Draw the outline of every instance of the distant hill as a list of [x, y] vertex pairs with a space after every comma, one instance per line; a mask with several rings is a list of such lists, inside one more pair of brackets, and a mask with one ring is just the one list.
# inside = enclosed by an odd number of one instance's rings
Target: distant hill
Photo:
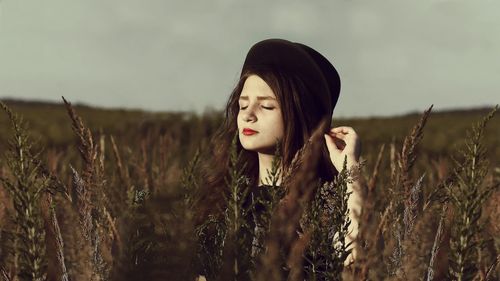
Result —
[[[47, 108], [51, 107], [53, 108], [64, 107], [64, 102], [55, 102], [40, 100], [30, 100], [7, 98], [0, 98], [1, 101], [12, 107], [27, 108], [33, 109], [42, 108]], [[448, 115], [471, 115], [487, 113], [493, 109], [493, 107], [479, 107], [475, 108], [458, 108], [437, 110], [433, 109], [432, 114], [435, 115], [443, 114]], [[75, 108], [87, 109], [105, 111], [114, 112], [112, 111], [128, 112], [132, 112], [136, 113], [139, 112], [157, 114], [173, 113], [172, 111], [156, 112], [150, 112], [146, 110], [138, 109], [109, 108], [87, 105], [87, 104], [78, 102], [74, 103], [69, 100]], [[391, 116], [377, 117], [379, 116], [367, 117], [341, 118], [338, 119], [380, 119], [378, 118], [387, 119], [391, 119], [395, 117], [410, 117], [419, 116], [422, 112], [413, 111], [405, 114]], [[190, 115], [195, 113], [187, 112], [175, 112], [176, 114], [185, 113]]]
[[[75, 104], [74, 108], [84, 121], [93, 131], [115, 136], [130, 141], [149, 134], [148, 131], [170, 134], [173, 138], [188, 142], [201, 139], [206, 140], [222, 122], [222, 111], [207, 112], [201, 115], [193, 112], [150, 112], [142, 110], [122, 109], [109, 109], [94, 107], [82, 104]], [[54, 147], [63, 147], [74, 144], [75, 138], [71, 130], [71, 121], [63, 104], [51, 102], [5, 99], [4, 102], [14, 111], [22, 115], [29, 124], [30, 133], [41, 141], [42, 145]], [[493, 109], [484, 107], [467, 109], [450, 109], [442, 111], [432, 111], [424, 131], [424, 137], [422, 141], [422, 151], [429, 154], [436, 155], [448, 153], [463, 143], [466, 136], [465, 132], [476, 122]], [[372, 154], [383, 144], [387, 144], [393, 140], [400, 144], [421, 116], [422, 112], [414, 112], [403, 115], [390, 117], [334, 118], [331, 126], [352, 126], [361, 138], [363, 146], [363, 151]], [[484, 133], [484, 141], [487, 145], [490, 157], [494, 163], [500, 163], [500, 124], [499, 119], [500, 111], [489, 123]], [[10, 126], [5, 113], [0, 112], [0, 151], [5, 147], [6, 139], [11, 135]]]

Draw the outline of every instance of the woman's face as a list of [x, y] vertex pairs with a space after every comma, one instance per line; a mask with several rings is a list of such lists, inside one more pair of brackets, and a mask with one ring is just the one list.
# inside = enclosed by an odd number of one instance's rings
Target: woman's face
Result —
[[245, 82], [239, 98], [239, 110], [237, 119], [237, 123], [239, 134], [239, 139], [244, 149], [269, 154], [274, 154], [276, 139], [282, 140], [284, 133], [284, 127], [282, 115], [280, 107], [275, 95], [267, 83], [260, 77], [256, 75], [252, 75], [247, 78]]

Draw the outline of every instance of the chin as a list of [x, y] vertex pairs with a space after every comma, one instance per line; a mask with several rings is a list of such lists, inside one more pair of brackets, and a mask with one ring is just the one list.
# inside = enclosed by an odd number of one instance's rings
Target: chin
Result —
[[258, 147], [253, 145], [242, 142], [242, 144], [241, 142], [243, 148], [246, 150], [252, 151], [256, 151], [259, 150]]
[[240, 143], [245, 150], [251, 151], [268, 154], [274, 154], [274, 144], [268, 143], [270, 144], [262, 144], [262, 141], [257, 139], [244, 139], [249, 137], [248, 136], [240, 135]]
[[246, 150], [264, 154], [274, 154], [274, 147], [270, 146], [251, 145], [242, 143], [242, 147]]

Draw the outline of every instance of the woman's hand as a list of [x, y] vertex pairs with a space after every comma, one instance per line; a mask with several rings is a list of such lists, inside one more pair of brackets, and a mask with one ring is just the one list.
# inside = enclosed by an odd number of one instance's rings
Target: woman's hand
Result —
[[343, 167], [344, 157], [347, 156], [347, 169], [349, 169], [354, 165], [358, 163], [361, 152], [361, 142], [358, 136], [352, 127], [341, 126], [332, 128], [328, 133], [324, 135], [327, 147], [329, 151], [330, 158], [335, 168], [340, 172]]

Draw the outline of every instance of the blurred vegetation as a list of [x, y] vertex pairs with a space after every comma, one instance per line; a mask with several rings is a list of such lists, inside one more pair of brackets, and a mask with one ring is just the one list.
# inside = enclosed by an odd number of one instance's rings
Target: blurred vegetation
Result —
[[[178, 155], [186, 163], [189, 157], [184, 157], [194, 153], [194, 146], [207, 141], [208, 137], [213, 133], [223, 120], [223, 111], [208, 110], [202, 114], [198, 114], [191, 112], [163, 112], [157, 113], [138, 110], [110, 109], [95, 108], [76, 104], [75, 108], [91, 130], [125, 140], [130, 143], [135, 143], [147, 133], [153, 135], [167, 134], [180, 143]], [[453, 110], [434, 112], [426, 125], [426, 137], [421, 141], [419, 159], [426, 163], [431, 159], [436, 160], [455, 151], [458, 145], [463, 144], [466, 130], [470, 127], [471, 120], [476, 120], [488, 113], [492, 108], [479, 108], [464, 110]], [[31, 133], [35, 139], [39, 139], [40, 145], [49, 149], [65, 150], [72, 147], [76, 139], [67, 120], [67, 114], [63, 104], [5, 100], [6, 104], [14, 111], [22, 115], [29, 125]], [[370, 157], [375, 156], [382, 144], [393, 141], [397, 144], [401, 144], [409, 128], [419, 120], [419, 113], [412, 113], [406, 115], [390, 117], [352, 118], [333, 119], [332, 126], [350, 126], [354, 128], [362, 140], [363, 153], [370, 164], [375, 162]], [[500, 159], [500, 122], [489, 122], [483, 136], [489, 159], [493, 166], [498, 166]], [[9, 134], [8, 121], [6, 115], [0, 115], [0, 152], [5, 149], [6, 139]]]
[[[198, 164], [209, 157], [208, 140], [223, 121], [222, 111], [208, 111], [200, 115], [192, 113], [154, 113], [135, 110], [96, 109], [87, 106], [6, 100], [0, 121], [0, 280], [193, 280], [200, 273], [212, 280], [339, 280], [497, 280], [500, 275], [500, 223], [499, 192], [500, 124], [493, 108], [439, 112], [414, 113], [402, 116], [378, 118], [334, 119], [331, 126], [353, 126], [362, 141], [362, 164], [358, 172], [363, 202], [358, 239], [356, 245], [357, 259], [344, 267], [344, 261], [350, 252], [346, 238], [349, 221], [347, 184], [353, 171], [343, 170], [333, 182], [315, 182], [311, 175], [320, 149], [316, 140], [304, 147], [289, 171], [285, 171], [285, 194], [272, 189], [262, 190], [248, 189], [248, 179], [237, 169], [242, 167], [233, 145], [230, 164], [231, 178], [227, 179], [227, 208], [221, 218], [210, 217], [200, 225], [194, 225], [194, 212], [201, 189]], [[270, 181], [274, 187], [277, 162], [273, 162]], [[247, 218], [256, 216], [258, 208], [262, 221], [249, 222]]]

